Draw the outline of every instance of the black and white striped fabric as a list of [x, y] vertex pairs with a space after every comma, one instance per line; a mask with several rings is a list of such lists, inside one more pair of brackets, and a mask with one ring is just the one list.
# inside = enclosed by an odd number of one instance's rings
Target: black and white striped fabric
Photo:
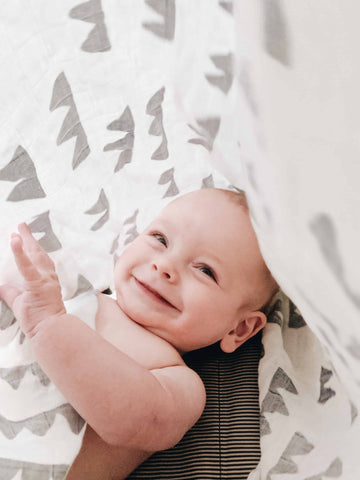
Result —
[[173, 448], [163, 452], [156, 453], [129, 476], [127, 480], [148, 479], [208, 480], [217, 479], [245, 480], [258, 463], [260, 458], [259, 429], [258, 365], [261, 353], [261, 337], [259, 333], [232, 354], [225, 354], [215, 345], [189, 354], [185, 359], [189, 366], [199, 373], [204, 382], [207, 393], [207, 404], [202, 416], [193, 428], [187, 433], [179, 444]]

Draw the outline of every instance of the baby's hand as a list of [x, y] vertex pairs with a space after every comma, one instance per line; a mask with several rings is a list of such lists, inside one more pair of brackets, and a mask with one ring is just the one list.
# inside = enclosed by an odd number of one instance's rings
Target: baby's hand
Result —
[[53, 262], [32, 235], [29, 227], [25, 224], [20, 224], [18, 228], [19, 233], [13, 233], [11, 240], [11, 247], [17, 267], [24, 280], [22, 289], [16, 288], [10, 285], [0, 285], [0, 296], [9, 306], [18, 320], [23, 331], [27, 335], [31, 338], [36, 333], [38, 325], [51, 317], [61, 315], [66, 313], [65, 307], [61, 295], [61, 287], [55, 269]]

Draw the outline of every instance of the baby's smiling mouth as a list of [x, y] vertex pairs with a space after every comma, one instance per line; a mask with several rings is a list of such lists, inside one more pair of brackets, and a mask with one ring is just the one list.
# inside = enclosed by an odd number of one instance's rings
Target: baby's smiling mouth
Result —
[[177, 307], [176, 307], [165, 298], [147, 284], [142, 282], [135, 277], [134, 278], [137, 284], [145, 293], [159, 301], [177, 310], [178, 310]]

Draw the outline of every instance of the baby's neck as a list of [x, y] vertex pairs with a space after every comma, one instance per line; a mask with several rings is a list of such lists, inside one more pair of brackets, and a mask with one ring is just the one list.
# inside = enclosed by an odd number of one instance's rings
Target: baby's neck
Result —
[[114, 298], [108, 296], [103, 294], [98, 294], [98, 307], [95, 324], [97, 332], [116, 347], [122, 351], [142, 365], [149, 369], [162, 368], [166, 366], [184, 364], [180, 354], [173, 346], [166, 341], [135, 322], [126, 315]]

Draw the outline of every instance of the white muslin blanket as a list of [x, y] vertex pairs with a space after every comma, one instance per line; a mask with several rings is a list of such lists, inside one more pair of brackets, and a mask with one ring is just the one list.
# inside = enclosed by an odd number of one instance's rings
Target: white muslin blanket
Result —
[[[26, 478], [26, 480], [62, 480], [79, 451], [85, 429], [85, 422], [73, 408], [39, 366], [32, 352], [30, 343], [21, 331], [10, 310], [3, 316], [0, 327], [0, 476], [2, 480], [13, 479], [17, 472], [22, 472], [22, 476], [14, 478]], [[91, 290], [65, 302], [67, 311], [79, 317], [92, 328], [94, 328], [97, 300], [95, 292]], [[2, 303], [2, 309], [7, 307]]]
[[284, 293], [280, 292], [275, 298], [262, 337], [264, 353], [259, 365], [259, 385], [261, 449], [261, 458], [256, 471], [251, 474], [248, 480], [275, 480], [279, 479], [304, 480], [319, 480], [327, 478], [345, 479], [358, 478], [358, 441], [360, 434], [360, 423], [357, 410], [337, 374], [327, 352], [305, 322], [299, 310]]

